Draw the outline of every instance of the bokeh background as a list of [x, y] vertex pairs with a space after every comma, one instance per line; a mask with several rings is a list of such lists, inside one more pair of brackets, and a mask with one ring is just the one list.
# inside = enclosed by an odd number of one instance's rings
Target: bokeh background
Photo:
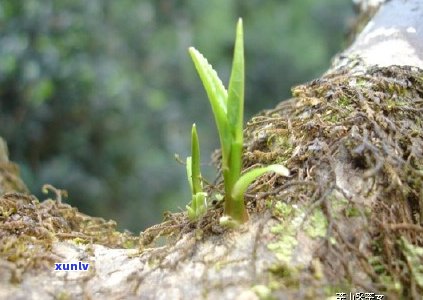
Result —
[[20, 165], [22, 176], [32, 192], [42, 199], [41, 188], [45, 182], [69, 191], [68, 202], [89, 214], [117, 220], [120, 228], [138, 231], [161, 220], [163, 212], [182, 210], [190, 199], [184, 166], [178, 164], [173, 157], [176, 152], [184, 159], [189, 153], [191, 123], [196, 122], [200, 138], [204, 171], [212, 181], [216, 173], [209, 164], [212, 151], [219, 146], [213, 118], [208, 101], [186, 50], [192, 44], [205, 55], [226, 83], [230, 72], [236, 20], [241, 16], [244, 20], [246, 59], [246, 119], [266, 108], [271, 108], [290, 95], [290, 87], [317, 77], [329, 66], [331, 57], [342, 48], [353, 11], [350, 0], [213, 0], [178, 1], [174, 0], [0, 0], [0, 135], [8, 141], [11, 159]]

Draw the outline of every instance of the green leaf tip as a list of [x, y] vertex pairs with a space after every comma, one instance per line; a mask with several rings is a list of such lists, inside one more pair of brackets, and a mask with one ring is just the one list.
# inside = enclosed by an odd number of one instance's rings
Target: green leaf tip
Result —
[[256, 179], [267, 172], [274, 172], [280, 175], [286, 177], [290, 175], [289, 170], [285, 167], [281, 165], [276, 164], [274, 165], [270, 165], [265, 167], [257, 168], [251, 170], [242, 175], [235, 184], [232, 191], [232, 197], [234, 201], [243, 201], [243, 195], [247, 189], [250, 184]]
[[289, 170], [284, 166], [279, 164], [273, 164], [275, 165], [270, 165], [266, 167], [269, 171], [272, 171], [282, 176], [288, 177], [290, 174]]
[[238, 140], [242, 140], [243, 115], [244, 107], [244, 94], [245, 76], [243, 31], [242, 19], [240, 18], [237, 25], [236, 35], [232, 67], [228, 91], [228, 120], [234, 139]]
[[195, 123], [192, 125], [191, 138], [191, 150], [192, 158], [191, 165], [192, 171], [191, 169], [192, 181], [192, 190], [193, 194], [198, 194], [196, 193], [202, 192], [201, 176], [200, 163], [200, 152], [199, 141]]
[[[242, 19], [239, 19], [237, 26], [232, 66], [229, 84], [227, 106], [227, 118], [230, 130], [230, 157], [227, 157], [228, 161], [226, 166], [230, 169], [225, 179], [226, 193], [230, 194], [233, 186], [240, 176], [242, 164], [243, 126], [244, 100], [244, 93], [245, 77], [243, 35]], [[229, 205], [226, 207], [228, 211], [232, 209]]]
[[187, 176], [191, 191], [192, 196], [191, 205], [186, 206], [189, 219], [194, 220], [202, 216], [206, 212], [207, 204], [207, 194], [203, 192], [202, 187], [202, 182], [200, 166], [200, 153], [199, 140], [197, 132], [195, 122], [192, 126], [191, 135], [191, 156], [187, 157], [186, 162], [186, 168]]

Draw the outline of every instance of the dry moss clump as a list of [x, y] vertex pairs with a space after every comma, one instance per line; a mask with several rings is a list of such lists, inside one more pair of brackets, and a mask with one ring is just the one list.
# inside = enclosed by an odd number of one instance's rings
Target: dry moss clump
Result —
[[[319, 260], [324, 264], [327, 282], [334, 282], [367, 291], [378, 292], [397, 297], [402, 296], [420, 298], [423, 294], [423, 159], [423, 71], [416, 68], [395, 66], [387, 68], [374, 68], [351, 75], [350, 71], [339, 71], [293, 89], [294, 99], [281, 103], [276, 109], [267, 111], [253, 118], [247, 125], [246, 134], [249, 141], [244, 158], [244, 168], [259, 164], [282, 163], [290, 169], [294, 176], [287, 180], [274, 176], [263, 177], [249, 192], [256, 197], [250, 199], [250, 208], [265, 206], [258, 204], [262, 198], [307, 207], [309, 217], [315, 208], [321, 208], [328, 221], [326, 241], [318, 251]], [[347, 282], [341, 282], [338, 278], [344, 278]]]
[[79, 212], [76, 208], [62, 202], [62, 191], [49, 186], [45, 186], [56, 193], [56, 200], [48, 199], [42, 202], [31, 195], [20, 193], [6, 193], [0, 197], [0, 266], [10, 269], [13, 282], [20, 282], [22, 273], [30, 269], [41, 267], [52, 268], [53, 263], [62, 260], [51, 252], [53, 242], [58, 241], [71, 240], [76, 243], [89, 244], [93, 243], [100, 244], [110, 247], [133, 247], [137, 239], [128, 233], [121, 233], [116, 230], [116, 223], [99, 218], [91, 217]]

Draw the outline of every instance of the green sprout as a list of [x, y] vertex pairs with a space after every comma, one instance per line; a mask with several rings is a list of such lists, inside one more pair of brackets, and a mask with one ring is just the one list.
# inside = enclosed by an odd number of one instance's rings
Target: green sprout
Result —
[[198, 135], [196, 130], [196, 126], [197, 125], [193, 124], [191, 134], [191, 156], [186, 158], [186, 165], [187, 175], [189, 183], [191, 190], [192, 197], [191, 206], [186, 206], [188, 214], [188, 217], [192, 220], [196, 220], [204, 214], [206, 210], [206, 198], [207, 194], [203, 191], [202, 186], [202, 182], [200, 168], [200, 151]]
[[225, 199], [225, 216], [222, 221], [227, 222], [243, 223], [248, 220], [248, 215], [245, 207], [243, 195], [251, 182], [266, 172], [275, 172], [284, 176], [289, 176], [289, 170], [283, 166], [279, 165], [272, 165], [265, 167], [254, 169], [241, 176], [243, 141], [243, 121], [244, 99], [244, 83], [245, 79], [244, 70], [244, 59], [243, 30], [242, 19], [239, 19], [237, 26], [233, 61], [228, 92], [225, 88], [217, 73], [200, 52], [191, 46], [189, 52], [205, 89], [211, 105], [218, 131], [221, 146], [222, 158], [222, 170], [224, 179]]

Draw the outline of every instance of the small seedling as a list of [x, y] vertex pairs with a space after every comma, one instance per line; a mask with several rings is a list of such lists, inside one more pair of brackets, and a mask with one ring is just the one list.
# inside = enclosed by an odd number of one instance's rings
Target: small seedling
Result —
[[195, 124], [193, 124], [191, 134], [191, 156], [186, 158], [186, 164], [187, 176], [191, 190], [192, 197], [191, 206], [186, 206], [188, 214], [188, 216], [191, 220], [195, 220], [202, 216], [205, 213], [207, 206], [206, 198], [207, 194], [203, 192], [202, 185], [202, 181], [200, 169], [200, 150], [198, 136]]
[[239, 19], [237, 26], [233, 61], [229, 85], [229, 90], [227, 91], [222, 82], [213, 68], [199, 51], [192, 47], [189, 48], [189, 52], [208, 96], [211, 105], [218, 131], [221, 145], [222, 157], [222, 170], [224, 179], [225, 195], [225, 215], [222, 219], [222, 223], [228, 224], [231, 223], [237, 224], [242, 223], [248, 220], [248, 216], [245, 206], [243, 196], [250, 183], [260, 176], [267, 172], [275, 172], [284, 176], [289, 176], [289, 170], [281, 165], [272, 165], [251, 170], [241, 176], [243, 141], [243, 121], [244, 99], [244, 84], [245, 80], [244, 69], [244, 61], [243, 28], [242, 19]]

